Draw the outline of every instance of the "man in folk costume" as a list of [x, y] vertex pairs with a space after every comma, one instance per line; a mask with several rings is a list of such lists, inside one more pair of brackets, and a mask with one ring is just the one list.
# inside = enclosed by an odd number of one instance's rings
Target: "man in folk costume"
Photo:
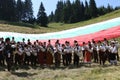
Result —
[[55, 62], [55, 66], [58, 67], [60, 66], [61, 58], [61, 46], [59, 44], [55, 44], [54, 53]]
[[77, 41], [75, 39], [74, 44], [74, 48], [73, 46], [74, 54], [74, 65], [78, 66], [79, 65], [79, 61], [80, 53], [82, 50]]
[[[114, 38], [115, 46], [117, 47], [117, 51], [119, 49], [120, 45], [118, 42], [118, 40], [117, 42]], [[119, 62], [119, 53], [117, 53], [117, 59]]]
[[32, 65], [36, 66], [37, 62], [37, 58], [38, 52], [36, 44], [36, 43], [35, 41], [31, 48], [31, 65]]
[[10, 43], [10, 38], [6, 38], [5, 43], [5, 47], [4, 52], [7, 65], [8, 72], [9, 70], [10, 72], [12, 65], [13, 62], [12, 61], [12, 56], [10, 55], [13, 55], [13, 51]]
[[117, 46], [116, 47], [115, 42], [111, 42], [110, 53], [110, 61], [111, 65], [114, 65], [112, 64], [117, 65], [117, 58], [116, 60], [117, 54], [118, 53]]
[[0, 44], [0, 64], [1, 66], [5, 65], [4, 60], [4, 49], [5, 45], [3, 41], [1, 39]]
[[65, 43], [65, 48], [66, 60], [66, 64], [67, 66], [71, 64], [72, 58], [72, 49], [69, 42], [67, 40]]
[[98, 58], [97, 45], [96, 43], [93, 39], [91, 44], [93, 49], [93, 53], [91, 54], [93, 54], [93, 58], [95, 63], [98, 63]]
[[84, 41], [83, 43], [82, 46], [83, 44], [82, 48], [83, 58], [85, 57], [85, 51], [86, 45]]
[[104, 42], [106, 41], [103, 42], [106, 50], [106, 56], [109, 63], [110, 61], [110, 47], [111, 47], [108, 41]]
[[104, 65], [106, 60], [107, 60], [106, 49], [105, 44], [103, 43], [101, 43], [101, 41], [98, 42], [99, 46], [98, 47], [99, 53], [100, 65]]
[[29, 65], [30, 63], [31, 58], [30, 60], [31, 57], [31, 50], [30, 45], [27, 45], [26, 43], [24, 51], [25, 53], [24, 64], [25, 64]]
[[89, 42], [87, 46], [85, 49], [85, 55], [84, 62], [87, 63], [91, 64], [92, 55], [93, 49], [91, 44]]
[[66, 66], [66, 57], [65, 50], [65, 46], [66, 45], [62, 44], [61, 53], [62, 51], [62, 61], [64, 66]]
[[23, 63], [23, 53], [24, 51], [21, 44], [20, 43], [19, 41], [17, 44], [15, 55], [15, 65], [19, 65], [17, 64], [22, 65]]
[[11, 55], [12, 57], [13, 62], [12, 60], [13, 64], [14, 63], [14, 59], [15, 53], [14, 53], [16, 48], [16, 44], [15, 39], [13, 36], [12, 39], [10, 43], [11, 43], [11, 46], [13, 50], [13, 54]]
[[20, 43], [24, 51], [24, 46], [26, 45], [25, 40], [24, 38], [23, 38], [21, 43]]

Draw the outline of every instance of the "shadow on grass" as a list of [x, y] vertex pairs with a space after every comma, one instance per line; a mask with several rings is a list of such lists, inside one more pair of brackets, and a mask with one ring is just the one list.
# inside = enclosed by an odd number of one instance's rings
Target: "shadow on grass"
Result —
[[37, 75], [37, 73], [33, 73], [23, 72], [12, 72], [10, 73], [19, 77], [27, 77]]

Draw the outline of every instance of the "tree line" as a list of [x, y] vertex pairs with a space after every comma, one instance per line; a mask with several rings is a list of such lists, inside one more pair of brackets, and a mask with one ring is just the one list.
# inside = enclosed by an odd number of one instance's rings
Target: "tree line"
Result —
[[70, 0], [66, 0], [66, 1], [61, 0], [59, 1], [58, 1], [55, 12], [51, 12], [51, 14], [49, 16], [49, 21], [52, 22], [57, 22], [70, 23], [74, 23], [86, 20], [93, 18], [98, 17], [105, 14], [113, 11], [119, 9], [119, 7], [114, 8], [108, 4], [107, 7], [101, 6], [102, 7], [97, 7], [95, 0], [90, 0], [88, 3], [86, 0], [84, 4], [83, 2], [79, 0], [74, 0], [72, 3]]
[[41, 2], [38, 12], [37, 17], [34, 16], [33, 13], [32, 1], [30, 0], [23, 0], [25, 1], [19, 0], [0, 0], [0, 20], [4, 20], [13, 22], [14, 21], [18, 22], [22, 22], [34, 24], [35, 23], [41, 26], [47, 27], [47, 24], [50, 22], [58, 22], [69, 23], [73, 23], [82, 21], [97, 17], [105, 14], [115, 10], [120, 8], [118, 7], [114, 8], [114, 9], [108, 4], [107, 8], [103, 6], [98, 8], [96, 6], [95, 0], [90, 0], [89, 2], [89, 4], [86, 0], [84, 5], [80, 0], [76, 0], [71, 3], [71, 1], [69, 0], [64, 1], [62, 0], [58, 1], [57, 5], [56, 6], [55, 12], [52, 11], [50, 15], [48, 17], [45, 11], [45, 9], [43, 3]]
[[13, 22], [13, 21], [20, 22], [30, 23], [32, 24], [36, 23], [40, 25], [40, 26], [44, 26], [46, 27], [48, 23], [48, 18], [46, 12], [45, 14], [45, 10], [43, 5], [41, 2], [40, 7], [38, 13], [37, 18], [34, 17], [33, 12], [32, 1], [30, 0], [23, 0], [25, 1], [21, 0], [0, 0], [0, 20], [3, 20]]

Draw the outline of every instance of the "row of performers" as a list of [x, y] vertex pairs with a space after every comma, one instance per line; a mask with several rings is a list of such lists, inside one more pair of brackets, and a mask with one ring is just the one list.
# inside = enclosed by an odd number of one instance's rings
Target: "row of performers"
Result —
[[[86, 45], [83, 41], [83, 46], [80, 46], [76, 40], [74, 42], [74, 46], [70, 46], [70, 44], [67, 40], [65, 43], [66, 44], [60, 44], [58, 39], [56, 42], [54, 47], [49, 39], [48, 44], [45, 43], [47, 42], [42, 43], [37, 41], [32, 44], [31, 43], [29, 39], [27, 44], [26, 44], [23, 38], [23, 42], [15, 42], [14, 38], [12, 38], [11, 42], [9, 38], [8, 37], [5, 41], [1, 40], [0, 49], [0, 63], [3, 64], [4, 64], [4, 59], [6, 59], [6, 61], [12, 61], [9, 63], [20, 64], [28, 64], [35, 65], [39, 63], [39, 64], [44, 65], [44, 64], [49, 65], [53, 65], [51, 64], [55, 63], [55, 66], [60, 66], [61, 60], [62, 60], [63, 65], [68, 66], [72, 61], [72, 57], [73, 59], [73, 63], [78, 66], [79, 64], [79, 62], [80, 58], [83, 62], [90, 63], [93, 58], [94, 62], [99, 62], [104, 65], [106, 60], [107, 60], [112, 64], [117, 64], [117, 60], [118, 59], [119, 59], [118, 51], [119, 45], [117, 41], [114, 41], [108, 42], [105, 38], [104, 42], [98, 41], [98, 43], [97, 43], [93, 40]], [[117, 57], [117, 59], [115, 58]]]

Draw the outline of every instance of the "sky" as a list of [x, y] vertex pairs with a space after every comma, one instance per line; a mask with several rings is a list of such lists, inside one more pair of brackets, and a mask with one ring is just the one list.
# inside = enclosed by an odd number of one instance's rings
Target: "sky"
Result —
[[[32, 0], [33, 3], [33, 7], [35, 18], [37, 14], [39, 9], [40, 4], [42, 1], [45, 8], [47, 15], [48, 15], [52, 12], [50, 11], [55, 11], [56, 7], [56, 5], [59, 0]], [[108, 4], [108, 3], [112, 6], [114, 7], [119, 6], [120, 6], [120, 0], [95, 0], [97, 7], [104, 6], [102, 5], [107, 6]], [[85, 0], [81, 0], [79, 1], [85, 2]], [[74, 1], [76, 0], [71, 0], [71, 2]], [[87, 0], [88, 2], [90, 1], [88, 0]], [[64, 0], [64, 1], [65, 1], [66, 0]]]

